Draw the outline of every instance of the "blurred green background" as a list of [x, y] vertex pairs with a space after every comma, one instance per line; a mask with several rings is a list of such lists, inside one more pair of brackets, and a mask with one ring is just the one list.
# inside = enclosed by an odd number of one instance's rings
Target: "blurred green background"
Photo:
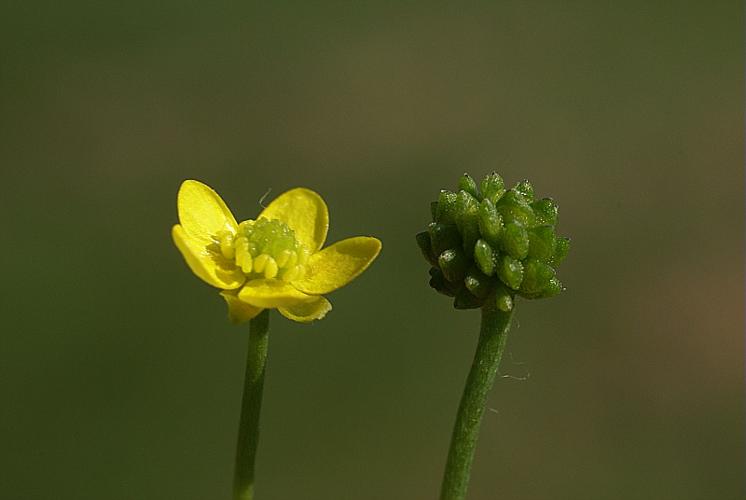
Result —
[[248, 329], [228, 325], [223, 300], [189, 272], [170, 240], [178, 186], [185, 177], [203, 180], [220, 192], [240, 219], [256, 215], [262, 194], [305, 185], [323, 194], [331, 210], [330, 241], [358, 234], [377, 235], [385, 249], [373, 267], [352, 285], [330, 296], [335, 308], [322, 322], [306, 327], [273, 315], [257, 487], [259, 499], [435, 499], [438, 490], [454, 414], [476, 340], [478, 313], [457, 311], [427, 286], [427, 270], [413, 239], [429, 220], [429, 201], [467, 170], [477, 177], [496, 169], [511, 183], [529, 177], [540, 195], [560, 201], [559, 232], [573, 237], [573, 250], [559, 274], [569, 291], [556, 299], [521, 303], [501, 373], [524, 379], [500, 378], [491, 394], [473, 473], [470, 499], [743, 499], [744, 442], [743, 353], [743, 19], [741, 2], [273, 2], [5, 2], [0, 8], [0, 141], [3, 286], [0, 349], [0, 497], [11, 499], [228, 499]]

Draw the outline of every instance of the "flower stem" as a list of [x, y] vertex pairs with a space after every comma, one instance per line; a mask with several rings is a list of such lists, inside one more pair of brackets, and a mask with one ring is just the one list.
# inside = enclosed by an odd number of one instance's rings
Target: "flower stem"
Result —
[[259, 437], [259, 425], [268, 343], [269, 311], [265, 310], [250, 321], [250, 327], [246, 370], [243, 395], [235, 465], [234, 488], [234, 500], [254, 500], [254, 472], [256, 455]]
[[512, 311], [507, 313], [493, 308], [483, 307], [482, 312], [480, 335], [474, 358], [460, 403], [454, 427], [440, 496], [440, 500], [465, 500], [474, 453], [488, 394], [493, 384], [505, 346], [512, 316]]

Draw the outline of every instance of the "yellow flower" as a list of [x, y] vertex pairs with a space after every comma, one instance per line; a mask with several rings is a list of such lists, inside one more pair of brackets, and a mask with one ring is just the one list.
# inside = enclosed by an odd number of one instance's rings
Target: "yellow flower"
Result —
[[282, 315], [294, 321], [307, 322], [323, 318], [332, 308], [331, 303], [323, 296], [349, 283], [366, 269], [380, 252], [382, 242], [372, 237], [354, 237], [343, 240], [323, 249], [329, 223], [328, 209], [324, 201], [316, 192], [303, 188], [291, 189], [273, 200], [259, 215], [256, 220], [247, 220], [239, 224], [220, 196], [208, 186], [195, 180], [186, 180], [181, 185], [177, 199], [179, 223], [172, 228], [172, 238], [191, 270], [205, 282], [219, 289], [228, 306], [230, 320], [236, 323], [248, 321], [267, 308], [277, 308]]

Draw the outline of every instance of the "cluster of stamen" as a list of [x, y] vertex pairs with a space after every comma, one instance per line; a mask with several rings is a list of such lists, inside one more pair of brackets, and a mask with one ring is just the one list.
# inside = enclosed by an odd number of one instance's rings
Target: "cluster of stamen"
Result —
[[249, 279], [280, 279], [286, 281], [292, 281], [300, 278], [305, 274], [306, 266], [310, 253], [305, 247], [296, 240], [294, 231], [281, 221], [261, 218], [256, 221], [250, 220], [240, 223], [235, 234], [229, 231], [222, 231], [217, 236], [220, 252], [225, 258], [233, 261]]

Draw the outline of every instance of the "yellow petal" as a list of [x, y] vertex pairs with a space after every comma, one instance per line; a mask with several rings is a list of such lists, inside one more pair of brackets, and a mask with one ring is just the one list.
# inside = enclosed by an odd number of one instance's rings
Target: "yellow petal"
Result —
[[310, 256], [307, 266], [307, 271], [302, 279], [294, 281], [293, 285], [300, 291], [315, 295], [322, 295], [337, 289], [349, 283], [366, 269], [378, 255], [381, 249], [381, 243], [378, 239], [371, 237], [353, 237], [336, 243]]
[[224, 291], [219, 293], [225, 300], [228, 306], [229, 318], [232, 323], [236, 324], [240, 324], [250, 320], [257, 316], [263, 309], [255, 307], [240, 300], [237, 296], [236, 292], [230, 291]]
[[308, 189], [302, 188], [296, 188], [288, 191], [275, 198], [262, 212], [259, 216], [268, 219], [277, 219], [288, 225], [295, 233], [296, 239], [313, 253], [319, 250], [323, 245], [328, 231], [329, 221], [328, 208], [320, 195]]
[[237, 229], [236, 220], [224, 202], [217, 193], [208, 186], [195, 180], [187, 180], [182, 183], [177, 196], [177, 205], [179, 220], [184, 229], [189, 236], [206, 241], [214, 241], [217, 234], [225, 230], [235, 233]]
[[283, 281], [275, 279], [258, 279], [247, 282], [238, 295], [241, 300], [256, 307], [265, 308], [273, 308], [290, 306], [300, 302], [308, 302], [312, 301], [316, 298], [306, 294], [298, 290], [291, 285]]
[[[226, 290], [238, 288], [244, 283], [245, 277], [238, 268], [220, 254], [219, 247], [214, 244], [206, 244], [201, 240], [190, 237], [181, 225], [175, 225], [172, 229], [172, 238], [191, 270], [200, 278], [212, 286]], [[214, 246], [216, 251], [211, 250], [208, 246]]]
[[331, 302], [321, 296], [317, 296], [314, 301], [297, 303], [291, 306], [283, 307], [279, 307], [278, 310], [282, 315], [289, 319], [297, 322], [306, 323], [316, 320], [322, 319], [332, 308]]

